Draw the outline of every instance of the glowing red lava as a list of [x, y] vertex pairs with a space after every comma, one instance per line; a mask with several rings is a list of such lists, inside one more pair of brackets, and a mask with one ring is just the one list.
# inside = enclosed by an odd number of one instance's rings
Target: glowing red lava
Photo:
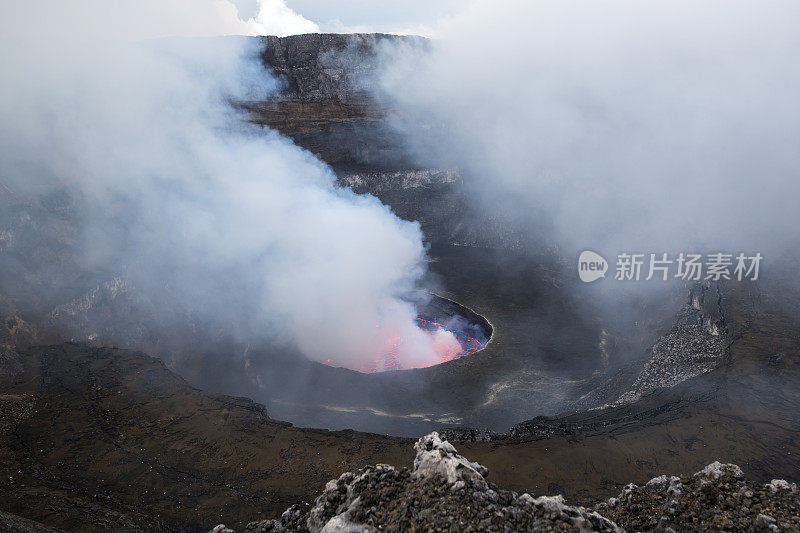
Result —
[[[472, 354], [484, 348], [486, 343], [481, 341], [462, 330], [449, 328], [443, 324], [417, 317], [417, 324], [419, 328], [433, 335], [442, 332], [448, 332], [454, 336], [458, 346], [446, 343], [434, 343], [434, 347], [438, 360], [430, 365], [438, 364], [467, 355]], [[402, 336], [387, 338], [385, 351], [376, 359], [361, 369], [363, 372], [372, 373], [383, 371], [400, 370], [404, 368], [399, 360], [399, 348], [403, 342]]]

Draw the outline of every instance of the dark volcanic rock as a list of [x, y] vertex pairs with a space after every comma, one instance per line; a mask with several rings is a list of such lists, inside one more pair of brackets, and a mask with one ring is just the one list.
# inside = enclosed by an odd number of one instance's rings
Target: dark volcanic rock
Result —
[[381, 168], [406, 167], [401, 138], [383, 123], [387, 111], [376, 102], [371, 90], [380, 60], [379, 51], [381, 47], [403, 42], [421, 45], [425, 40], [418, 37], [407, 37], [379, 34], [309, 34], [278, 38], [271, 36], [260, 38], [263, 48], [261, 56], [264, 66], [274, 73], [282, 84], [281, 90], [270, 101], [246, 103], [253, 122], [273, 128], [290, 137], [299, 145], [311, 151], [326, 162], [338, 168]]
[[264, 65], [270, 68], [285, 83], [280, 94], [282, 98], [305, 102], [322, 102], [335, 100], [343, 104], [361, 104], [370, 96], [364, 85], [371, 78], [379, 64], [378, 54], [380, 46], [400, 42], [423, 44], [426, 40], [420, 37], [379, 34], [305, 34], [285, 37], [266, 36], [260, 38], [263, 46], [261, 57]]
[[791, 484], [783, 480], [773, 480], [765, 485], [759, 485], [745, 480], [743, 472], [735, 465], [715, 462], [690, 477], [685, 478], [661, 476], [653, 479], [643, 486], [628, 485], [619, 496], [597, 506], [600, 512], [628, 530], [666, 531], [670, 528], [677, 531], [687, 530], [700, 531], [800, 531], [800, 498], [796, 484]]

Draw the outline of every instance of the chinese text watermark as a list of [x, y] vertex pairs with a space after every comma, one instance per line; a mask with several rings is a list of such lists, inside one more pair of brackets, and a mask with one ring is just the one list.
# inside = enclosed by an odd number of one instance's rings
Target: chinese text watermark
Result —
[[[741, 253], [725, 253], [721, 252], [705, 254], [682, 252], [676, 255], [665, 253], [632, 253], [624, 252], [617, 255], [614, 267], [614, 279], [618, 281], [660, 280], [677, 279], [692, 281], [709, 280], [714, 281], [734, 279], [740, 281], [749, 280], [754, 281], [758, 279], [763, 256], [759, 253], [751, 254]], [[604, 277], [610, 267], [605, 258], [595, 252], [587, 250], [581, 253], [578, 262], [578, 271], [580, 279], [585, 282], [592, 282]]]

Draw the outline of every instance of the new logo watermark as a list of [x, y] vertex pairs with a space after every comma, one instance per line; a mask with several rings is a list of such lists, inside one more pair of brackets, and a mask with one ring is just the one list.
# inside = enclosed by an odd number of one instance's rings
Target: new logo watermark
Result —
[[[748, 280], [754, 281], [758, 279], [763, 257], [759, 252], [751, 255], [741, 252], [735, 254], [721, 252], [705, 254], [683, 252], [672, 256], [666, 253], [633, 253], [623, 252], [616, 256], [614, 279], [618, 281], [660, 280], [664, 281], [677, 278], [690, 281], [710, 280], [714, 281], [735, 279], [739, 281]], [[602, 255], [589, 250], [581, 252], [578, 261], [578, 273], [581, 281], [589, 283], [605, 277], [610, 265]]]
[[600, 255], [592, 251], [586, 250], [581, 253], [579, 257], [579, 276], [582, 282], [589, 283], [605, 277], [605, 274], [608, 270], [608, 262]]

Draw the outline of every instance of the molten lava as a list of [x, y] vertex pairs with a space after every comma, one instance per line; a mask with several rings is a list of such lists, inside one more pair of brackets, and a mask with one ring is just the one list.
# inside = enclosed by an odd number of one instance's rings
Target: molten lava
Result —
[[[416, 367], [431, 366], [474, 353], [484, 348], [486, 343], [476, 338], [465, 331], [458, 329], [450, 328], [446, 325], [417, 317], [417, 323], [418, 327], [432, 336], [432, 346], [435, 352], [437, 360], [433, 361], [426, 365], [415, 365]], [[400, 336], [393, 336], [386, 340], [386, 347], [379, 357], [360, 370], [371, 373], [382, 371], [399, 370], [404, 368], [399, 358], [399, 351], [404, 339]]]

